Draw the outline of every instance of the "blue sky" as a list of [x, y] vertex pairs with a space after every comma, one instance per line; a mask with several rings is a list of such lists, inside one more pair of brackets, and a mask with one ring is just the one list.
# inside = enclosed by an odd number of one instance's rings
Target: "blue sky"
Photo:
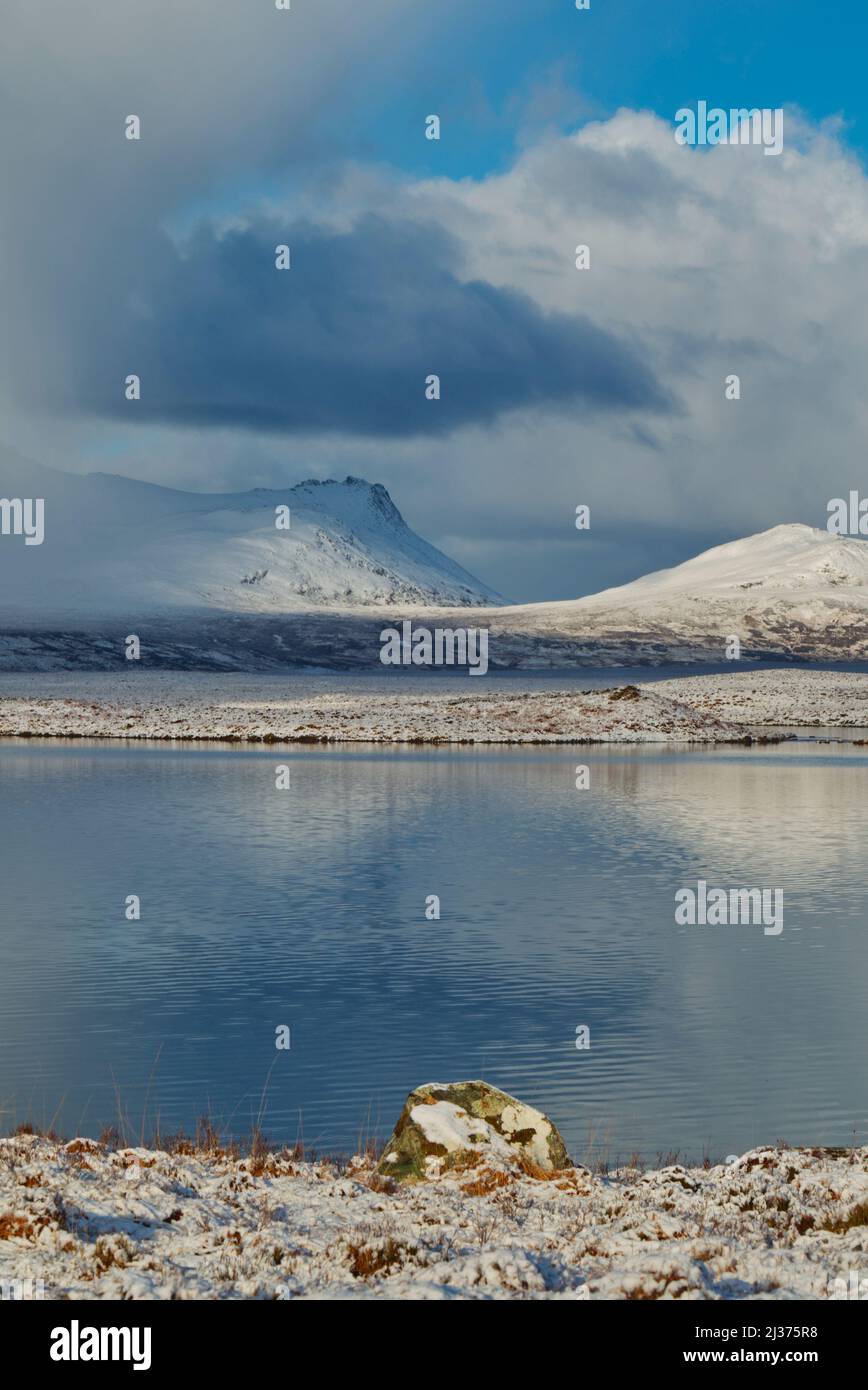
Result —
[[[816, 121], [840, 113], [846, 118], [849, 140], [864, 153], [868, 150], [868, 84], [865, 79], [865, 55], [868, 44], [868, 7], [859, 0], [833, 0], [820, 6], [810, 0], [728, 0], [720, 4], [674, 3], [670, 0], [593, 0], [590, 11], [576, 11], [570, 0], [529, 0], [525, 3], [473, 0], [457, 26], [441, 22], [431, 6], [424, 49], [403, 72], [391, 71], [361, 125], [358, 153], [385, 159], [416, 175], [436, 171], [456, 178], [483, 174], [510, 162], [532, 96], [544, 112], [543, 94], [556, 74], [561, 92], [552, 94], [550, 119], [563, 129], [571, 129], [577, 112], [588, 118], [609, 115], [620, 106], [649, 109], [670, 120], [677, 108], [704, 100], [720, 106], [800, 107]], [[419, 145], [414, 116], [420, 104], [442, 114], [450, 136], [435, 147]]]
[[[384, 19], [380, 51], [368, 55], [355, 74], [362, 99], [335, 102], [331, 121], [327, 110], [317, 112], [317, 125], [329, 143], [313, 145], [313, 159], [342, 157], [387, 164], [409, 175], [478, 178], [507, 167], [521, 148], [546, 128], [567, 132], [586, 121], [606, 118], [622, 106], [650, 110], [670, 121], [678, 108], [706, 100], [710, 106], [798, 108], [816, 122], [842, 117], [846, 142], [864, 158], [868, 153], [868, 88], [863, 59], [868, 45], [868, 7], [859, 0], [837, 0], [819, 7], [811, 0], [735, 0], [722, 4], [686, 4], [671, 0], [592, 0], [590, 11], [577, 11], [571, 0], [472, 0], [455, 17], [436, 6], [421, 6], [403, 26]], [[285, 184], [285, 169], [275, 179], [240, 178], [236, 169], [217, 194], [192, 209], [225, 210]], [[439, 113], [444, 129], [440, 143], [419, 141], [419, 111]], [[179, 220], [187, 221], [192, 208], [178, 208]]]
[[[861, 307], [868, 293], [868, 87], [864, 80], [868, 5], [746, 0], [716, 5], [599, 0], [578, 12], [571, 0], [295, 0], [288, 14], [264, 0], [95, 0], [86, 8], [17, 6], [6, 29], [8, 61], [0, 118], [16, 135], [6, 158], [7, 194], [0, 231], [0, 392], [5, 444], [44, 463], [81, 472], [98, 467], [191, 490], [235, 490], [351, 474], [385, 484], [412, 526], [500, 592], [525, 600], [576, 596], [686, 558], [706, 546], [792, 520], [824, 525], [827, 499], [864, 485], [868, 343]], [[702, 151], [674, 144], [674, 114], [701, 101], [724, 107], [784, 107], [787, 134], [781, 159], [754, 148]], [[145, 389], [131, 411], [117, 383], [138, 369]], [[429, 371], [443, 375], [442, 401], [430, 410], [420, 388]], [[723, 379], [736, 371], [744, 384], [738, 407], [723, 406]], [[276, 242], [293, 244], [292, 276], [274, 275]], [[578, 542], [572, 520], [577, 503], [592, 506], [592, 530]], [[143, 140], [131, 145], [121, 134], [127, 112], [142, 115]], [[576, 273], [573, 247], [592, 244], [591, 273]], [[423, 138], [429, 112], [442, 119], [440, 142]]]

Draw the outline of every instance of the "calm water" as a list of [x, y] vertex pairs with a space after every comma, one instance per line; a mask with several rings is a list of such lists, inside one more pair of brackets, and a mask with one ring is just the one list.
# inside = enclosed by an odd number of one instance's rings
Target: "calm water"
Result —
[[[865, 1034], [868, 993], [868, 758], [853, 746], [800, 744], [765, 750], [674, 752], [632, 750], [275, 750], [7, 742], [1, 745], [0, 1099], [3, 1128], [26, 1119], [92, 1133], [118, 1117], [118, 1097], [136, 1138], [147, 1101], [148, 1126], [190, 1127], [204, 1111], [241, 1134], [263, 1109], [267, 1134], [329, 1150], [352, 1150], [364, 1134], [385, 1137], [409, 1089], [422, 1082], [482, 1076], [551, 1113], [575, 1157], [738, 1152], [761, 1141], [866, 1143], [868, 1098]], [[674, 892], [702, 877], [711, 884], [784, 888], [785, 927], [777, 939], [753, 927], [689, 928], [674, 924]], [[575, 764], [590, 765], [591, 790], [574, 789]], [[275, 1052], [275, 1027], [291, 1027], [291, 1051]], [[441, 896], [441, 921], [425, 920], [426, 895]], [[142, 920], [125, 920], [124, 899], [141, 896]], [[277, 763], [291, 766], [291, 790], [273, 786]], [[591, 1026], [591, 1051], [576, 1051], [575, 1029]]]

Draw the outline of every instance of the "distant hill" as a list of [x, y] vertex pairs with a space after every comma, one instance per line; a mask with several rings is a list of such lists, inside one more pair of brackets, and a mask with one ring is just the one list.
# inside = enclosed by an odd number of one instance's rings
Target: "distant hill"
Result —
[[[0, 497], [41, 497], [45, 499], [45, 540], [41, 546], [26, 546], [21, 537], [0, 536], [0, 613], [19, 622], [46, 616], [97, 618], [119, 613], [151, 615], [205, 609], [270, 614], [333, 607], [348, 608], [399, 605], [490, 606], [501, 602], [499, 596], [410, 529], [383, 486], [350, 477], [342, 481], [306, 481], [285, 489], [226, 494], [187, 493], [108, 474], [73, 475], [9, 459], [0, 463]], [[276, 507], [290, 508], [290, 530], [275, 528]]]
[[[673, 568], [576, 600], [512, 606], [408, 528], [384, 487], [357, 479], [303, 482], [285, 489], [226, 494], [192, 494], [107, 474], [74, 475], [0, 458], [0, 497], [45, 497], [45, 542], [27, 547], [20, 536], [0, 536], [0, 669], [102, 668], [123, 663], [122, 635], [148, 627], [148, 661], [155, 666], [248, 670], [306, 666], [379, 668], [379, 630], [401, 618], [488, 628], [490, 669], [724, 662], [728, 638], [738, 636], [743, 658], [818, 661], [868, 661], [868, 542], [790, 523], [709, 550]], [[290, 530], [274, 527], [277, 507], [290, 507]]]
[[525, 664], [632, 661], [723, 661], [725, 641], [731, 634], [739, 637], [744, 655], [839, 661], [868, 659], [868, 542], [800, 524], [783, 524], [761, 533], [713, 548], [679, 565], [582, 599], [510, 607], [490, 616], [490, 626], [496, 652], [523, 663], [524, 651], [533, 658]]

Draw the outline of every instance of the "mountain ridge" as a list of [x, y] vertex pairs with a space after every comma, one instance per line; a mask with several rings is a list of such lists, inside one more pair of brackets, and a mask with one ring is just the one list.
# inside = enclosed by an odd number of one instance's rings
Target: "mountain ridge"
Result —
[[[0, 581], [4, 595], [18, 588], [16, 608], [43, 614], [103, 616], [123, 610], [155, 614], [204, 608], [235, 612], [277, 613], [336, 606], [367, 608], [403, 604], [466, 606], [499, 606], [501, 597], [408, 527], [385, 487], [350, 475], [342, 481], [311, 479], [280, 489], [258, 488], [232, 493], [191, 493], [104, 472], [76, 475], [21, 462], [0, 469], [1, 495], [45, 493], [46, 537], [43, 546], [24, 549], [13, 536], [1, 538]], [[289, 529], [278, 529], [276, 518], [278, 507], [289, 508]]]
[[[275, 665], [370, 666], [378, 661], [378, 629], [403, 617], [454, 626], [471, 624], [490, 630], [490, 666], [515, 669], [722, 662], [734, 635], [746, 660], [868, 661], [868, 541], [791, 521], [710, 548], [679, 564], [579, 599], [506, 606], [499, 596], [410, 529], [384, 486], [350, 475], [342, 480], [309, 478], [283, 489], [255, 488], [233, 493], [189, 493], [104, 472], [77, 475], [0, 459], [0, 494], [46, 492], [46, 542], [29, 548], [16, 536], [0, 539], [0, 624], [9, 638], [0, 666], [13, 667], [24, 660], [98, 667], [102, 659], [116, 660], [119, 623], [132, 632], [154, 619], [162, 657], [152, 647], [152, 659], [179, 667], [213, 662], [220, 669], [264, 669]], [[282, 534], [275, 528], [275, 508], [289, 507], [291, 528]]]

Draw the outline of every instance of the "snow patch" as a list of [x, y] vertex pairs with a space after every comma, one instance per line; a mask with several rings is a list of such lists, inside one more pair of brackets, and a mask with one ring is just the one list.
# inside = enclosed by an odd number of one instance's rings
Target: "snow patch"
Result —
[[431, 1104], [423, 1104], [413, 1107], [410, 1112], [410, 1118], [416, 1124], [429, 1142], [444, 1147], [448, 1153], [466, 1149], [476, 1150], [485, 1148], [499, 1157], [508, 1159], [511, 1153], [510, 1146], [494, 1128], [484, 1120], [472, 1116], [452, 1102], [441, 1101]]

